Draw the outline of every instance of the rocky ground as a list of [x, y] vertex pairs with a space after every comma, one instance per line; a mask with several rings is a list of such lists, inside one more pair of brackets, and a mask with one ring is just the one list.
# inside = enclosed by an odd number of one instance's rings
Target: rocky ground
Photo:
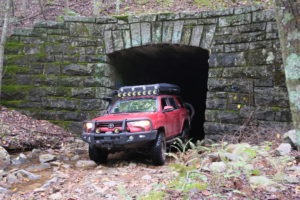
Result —
[[[231, 144], [226, 142], [214, 143], [207, 141], [196, 144], [190, 143], [188, 150], [186, 145], [179, 142], [176, 147], [182, 150], [169, 152], [167, 164], [163, 166], [153, 166], [146, 156], [133, 152], [122, 152], [110, 155], [107, 164], [97, 165], [88, 159], [88, 146], [81, 139], [70, 136], [62, 130], [61, 134], [67, 136], [68, 140], [61, 142], [57, 146], [53, 146], [52, 141], [56, 144], [57, 140], [44, 140], [45, 145], [40, 145], [40, 142], [31, 144], [34, 149], [20, 152], [7, 152], [4, 145], [0, 146], [0, 199], [65, 199], [69, 200], [90, 199], [219, 199], [300, 199], [300, 153], [293, 149], [293, 131], [289, 132], [284, 140], [281, 133], [269, 134], [268, 140], [254, 142], [253, 138], [247, 142], [250, 137], [243, 136], [242, 143]], [[31, 124], [39, 124], [36, 120], [26, 117], [15, 111], [10, 111], [3, 108], [0, 113], [2, 126], [5, 125], [11, 132], [22, 127], [27, 127]], [[58, 132], [51, 137], [62, 139], [56, 126], [48, 122], [40, 121], [44, 128], [43, 130], [47, 130], [51, 127]], [[12, 115], [17, 119], [25, 119], [15, 125]], [[11, 128], [9, 120], [16, 129]], [[35, 137], [30, 137], [33, 142]]]

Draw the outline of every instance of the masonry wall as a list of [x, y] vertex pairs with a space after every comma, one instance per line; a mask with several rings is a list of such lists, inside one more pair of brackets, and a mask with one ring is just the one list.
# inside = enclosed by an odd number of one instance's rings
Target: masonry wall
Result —
[[210, 51], [208, 89], [205, 115], [206, 119], [204, 126], [207, 137], [219, 139], [222, 134], [236, 131], [250, 116], [260, 125], [289, 126], [291, 119], [287, 92], [286, 90], [277, 30], [273, 10], [263, 10], [258, 7], [243, 8], [218, 11], [192, 13], [162, 14], [136, 16], [121, 16], [113, 18], [101, 18], [67, 17], [61, 22], [42, 22], [36, 23], [33, 29], [24, 29], [18, 30], [10, 37], [6, 47], [6, 64], [1, 103], [6, 106], [16, 108], [37, 118], [50, 120], [63, 126], [76, 133], [80, 132], [82, 121], [103, 113], [107, 105], [100, 98], [114, 89], [115, 77], [113, 66], [110, 66], [106, 55], [116, 51], [147, 45], [162, 44], [196, 46]]

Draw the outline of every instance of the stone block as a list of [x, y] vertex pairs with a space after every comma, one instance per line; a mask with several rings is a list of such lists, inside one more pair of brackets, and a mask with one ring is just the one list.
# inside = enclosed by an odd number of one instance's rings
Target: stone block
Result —
[[286, 88], [282, 88], [278, 87], [269, 88], [265, 87], [267, 88], [254, 88], [255, 105], [260, 106], [264, 106], [279, 107], [288, 108], [289, 106], [289, 101], [287, 92]]
[[224, 68], [210, 68], [208, 73], [208, 77], [211, 78], [221, 78], [223, 73]]
[[162, 39], [162, 26], [163, 28], [162, 22], [153, 22], [152, 25], [152, 43], [161, 43]]
[[123, 30], [124, 45], [125, 49], [132, 47], [131, 46], [131, 42], [132, 44], [131, 40], [130, 31], [128, 30]]
[[210, 78], [208, 81], [208, 90], [211, 91], [230, 92], [236, 92], [250, 94], [253, 92], [253, 82], [252, 80], [248, 80], [244, 78], [237, 79], [231, 78], [233, 79], [217, 78]]
[[105, 31], [104, 33], [105, 49], [106, 53], [112, 53], [114, 50], [113, 43], [112, 32], [110, 31]]
[[171, 43], [172, 39], [172, 34], [174, 26], [174, 22], [170, 21], [167, 21], [163, 22], [162, 38], [162, 43]]
[[42, 102], [42, 106], [47, 109], [48, 108], [52, 109], [67, 110], [76, 110], [78, 107], [77, 101], [75, 100], [71, 100], [63, 98], [47, 98], [46, 100]]
[[131, 37], [132, 47], [141, 46], [141, 24], [139, 23], [135, 23], [130, 25]]
[[258, 79], [263, 79], [265, 80], [267, 78], [272, 77], [272, 66], [265, 65], [263, 66], [257, 66], [247, 67], [249, 66], [241, 67], [225, 67], [223, 71], [222, 77], [227, 78], [238, 78], [242, 77]]
[[172, 44], [179, 44], [181, 40], [182, 34], [182, 32], [184, 21], [175, 21], [174, 24], [174, 26], [172, 38]]
[[124, 49], [124, 44], [123, 40], [122, 31], [120, 30], [116, 31], [113, 31], [112, 34], [113, 38], [114, 50], [116, 51]]
[[197, 26], [193, 27], [191, 38], [190, 45], [193, 46], [197, 46], [197, 48], [200, 44], [200, 41], [202, 36], [203, 28], [203, 26]]
[[226, 109], [227, 105], [227, 100], [225, 99], [207, 99], [206, 102], [206, 109], [215, 109], [222, 110]]
[[216, 53], [211, 55], [209, 59], [209, 66], [212, 67], [222, 67], [220, 66], [227, 67], [233, 67], [242, 66], [246, 64], [246, 60], [245, 57], [244, 52], [239, 52], [237, 53]]
[[99, 110], [106, 109], [106, 105], [104, 101], [100, 99], [83, 99], [85, 100], [80, 100], [80, 110], [87, 111]]
[[192, 32], [192, 31], [191, 27], [185, 26], [184, 26], [182, 31], [181, 44], [188, 45], [189, 45]]
[[115, 18], [104, 16], [100, 16], [102, 17], [99, 17], [95, 19], [96, 21], [96, 23], [100, 24], [115, 23], [117, 22], [117, 19]]
[[141, 33], [142, 41], [142, 45], [145, 45], [151, 43], [151, 23], [141, 23]]
[[216, 28], [216, 25], [207, 25], [209, 26], [205, 26], [202, 36], [202, 41], [201, 39], [200, 47], [204, 49], [209, 49], [211, 48], [212, 40], [213, 40]]
[[78, 76], [92, 75], [93, 69], [90, 65], [83, 65], [75, 64], [72, 64], [62, 67], [62, 74], [67, 75], [76, 76], [80, 75]]
[[257, 12], [254, 12], [252, 15], [252, 21], [255, 22], [265, 22], [276, 21], [275, 15], [275, 11], [270, 9], [269, 10], [265, 10]]
[[91, 88], [85, 87], [83, 88], [72, 88], [71, 91], [71, 97], [73, 98], [88, 99], [95, 98], [95, 88]]
[[247, 13], [249, 14], [234, 15], [230, 16], [222, 17], [219, 18], [219, 25], [220, 27], [233, 26], [241, 25], [246, 24], [250, 24], [251, 22], [251, 13]]

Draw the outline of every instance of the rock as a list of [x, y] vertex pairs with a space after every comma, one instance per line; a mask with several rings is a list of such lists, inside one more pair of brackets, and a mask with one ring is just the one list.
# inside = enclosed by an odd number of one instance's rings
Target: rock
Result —
[[141, 179], [146, 180], [151, 180], [153, 178], [149, 175], [145, 175], [141, 177], [143, 178]]
[[35, 180], [40, 179], [41, 176], [40, 175], [36, 175], [25, 170], [21, 169], [22, 170], [18, 170], [18, 171], [14, 173], [19, 174], [20, 174], [24, 177], [26, 177], [31, 180]]
[[46, 182], [41, 188], [47, 188], [53, 184], [57, 183], [59, 180], [59, 178], [57, 177], [53, 177], [53, 178]]
[[52, 166], [48, 163], [42, 163], [38, 165], [33, 165], [29, 167], [26, 168], [27, 171], [33, 172], [37, 172], [42, 171], [48, 169], [52, 168], [50, 167]]
[[299, 178], [298, 178], [295, 176], [290, 176], [286, 175], [284, 178], [285, 181], [292, 184], [296, 184], [300, 182]]
[[19, 156], [11, 160], [12, 164], [15, 165], [19, 165], [23, 164], [27, 162], [27, 158], [26, 155], [25, 155], [22, 153], [20, 153]]
[[4, 194], [2, 193], [8, 193], [9, 191], [9, 190], [0, 186], [0, 193]]
[[18, 183], [19, 182], [18, 178], [15, 173], [11, 173], [13, 174], [8, 174], [7, 177], [7, 183], [10, 184]]
[[0, 169], [4, 169], [5, 168], [10, 164], [11, 160], [10, 161], [10, 156], [6, 150], [7, 149], [4, 149], [1, 145], [0, 147]]
[[291, 148], [291, 144], [287, 143], [281, 143], [277, 149], [276, 147], [276, 154], [280, 156], [287, 155], [291, 152], [292, 146]]
[[290, 143], [294, 148], [300, 148], [299, 144], [297, 144], [296, 132], [295, 128], [294, 130], [291, 130], [285, 133], [284, 132], [283, 138], [286, 143]]
[[41, 150], [39, 149], [33, 149], [28, 156], [29, 157], [33, 159], [36, 158], [38, 158], [41, 152]]
[[234, 159], [243, 160], [247, 161], [252, 159], [256, 156], [256, 152], [251, 147], [248, 143], [241, 143], [237, 144], [231, 144], [225, 149], [232, 154], [228, 154], [225, 156], [229, 156], [230, 159]]
[[57, 192], [58, 193], [55, 193], [49, 196], [49, 199], [55, 200], [59, 200], [63, 198], [63, 195], [61, 193]]
[[56, 156], [51, 154], [43, 154], [39, 156], [39, 161], [42, 163], [50, 162], [56, 160]]
[[295, 171], [300, 173], [300, 166], [292, 166], [287, 168], [286, 169], [286, 170], [291, 171]]
[[71, 158], [72, 161], [76, 161], [79, 160], [80, 156], [79, 158], [79, 155], [76, 155]]
[[75, 166], [78, 168], [83, 168], [85, 169], [90, 168], [98, 166], [97, 165], [94, 161], [90, 160], [80, 160], [76, 162]]
[[214, 172], [218, 172], [220, 173], [225, 171], [226, 169], [226, 164], [223, 162], [214, 162], [212, 163], [211, 163], [209, 167], [210, 171]]
[[268, 186], [275, 185], [276, 183], [270, 179], [264, 176], [251, 176], [249, 179], [250, 186], [254, 189], [257, 188], [267, 187]]

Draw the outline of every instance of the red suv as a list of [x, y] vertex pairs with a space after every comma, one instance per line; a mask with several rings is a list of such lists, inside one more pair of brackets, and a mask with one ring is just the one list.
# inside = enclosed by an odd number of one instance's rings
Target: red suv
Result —
[[172, 142], [175, 138], [179, 137], [186, 141], [189, 135], [189, 131], [191, 126], [191, 110], [184, 105], [189, 105], [189, 108], [193, 108], [188, 104], [184, 104], [179, 96], [180, 89], [177, 85], [164, 83], [158, 84], [121, 87], [112, 99], [107, 114], [93, 119], [84, 123], [82, 139], [89, 144], [89, 157], [97, 163], [105, 162], [109, 153], [131, 149], [142, 149], [149, 153], [155, 165], [163, 165], [165, 162], [166, 144]]

